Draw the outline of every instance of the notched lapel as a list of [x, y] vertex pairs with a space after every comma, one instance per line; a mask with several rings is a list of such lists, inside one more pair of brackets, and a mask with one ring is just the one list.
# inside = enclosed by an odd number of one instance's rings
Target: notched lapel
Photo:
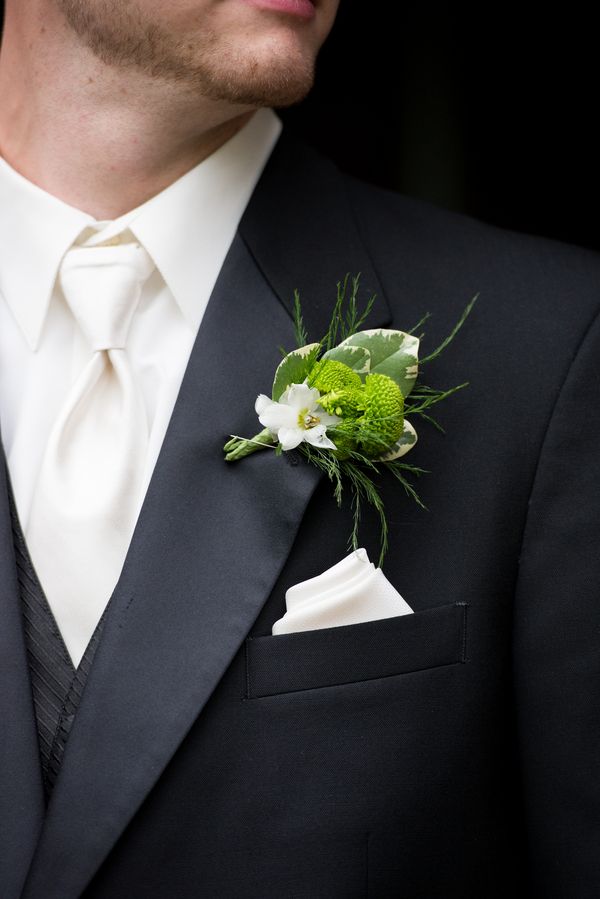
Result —
[[263, 451], [234, 466], [224, 461], [222, 446], [231, 430], [250, 435], [258, 429], [253, 404], [257, 392], [269, 388], [280, 345], [292, 340], [292, 321], [261, 276], [242, 242], [236, 239], [206, 312], [118, 586], [113, 596], [99, 646], [68, 743], [24, 896], [28, 899], [76, 899], [155, 782], [211, 694], [246, 635], [281, 570], [318, 477], [312, 468], [273, 459], [271, 451]]
[[[234, 465], [223, 462], [222, 445], [230, 433], [251, 436], [258, 428], [253, 406], [256, 395], [269, 389], [281, 346], [293, 348], [293, 330], [290, 308], [294, 288], [301, 288], [311, 337], [319, 338], [326, 327], [337, 281], [355, 265], [370, 292], [381, 290], [327, 165], [295, 155], [294, 146], [284, 143], [275, 152], [250, 203], [207, 308], [123, 570], [111, 603], [100, 643], [68, 743], [23, 899], [76, 899], [85, 888], [183, 740], [245, 638], [282, 569], [319, 476], [314, 468], [262, 451]], [[388, 311], [382, 298], [371, 324], [386, 324]]]

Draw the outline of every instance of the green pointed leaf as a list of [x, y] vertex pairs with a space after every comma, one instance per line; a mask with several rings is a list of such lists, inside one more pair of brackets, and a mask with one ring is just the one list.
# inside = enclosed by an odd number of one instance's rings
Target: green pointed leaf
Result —
[[277, 402], [285, 390], [293, 383], [302, 383], [314, 365], [320, 346], [319, 342], [306, 345], [287, 354], [279, 365], [275, 373], [272, 391], [272, 399]]
[[404, 424], [403, 434], [391, 449], [386, 453], [380, 457], [380, 461], [392, 461], [399, 458], [407, 453], [415, 444], [417, 440], [417, 434], [412, 424], [405, 419]]
[[405, 332], [388, 329], [372, 329], [358, 332], [341, 343], [338, 347], [359, 346], [368, 350], [371, 357], [371, 373], [385, 374], [394, 380], [400, 388], [404, 397], [408, 396], [414, 386], [418, 373], [418, 360], [419, 338]]
[[344, 345], [346, 346], [339, 345], [326, 352], [322, 358], [341, 362], [349, 367], [363, 379], [370, 371], [371, 356], [369, 350], [361, 346]]

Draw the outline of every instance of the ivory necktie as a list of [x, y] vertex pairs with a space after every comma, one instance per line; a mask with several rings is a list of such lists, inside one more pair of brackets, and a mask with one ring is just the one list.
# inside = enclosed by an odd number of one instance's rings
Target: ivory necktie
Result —
[[94, 354], [73, 384], [53, 426], [39, 472], [26, 531], [27, 542], [32, 561], [73, 662], [77, 666], [117, 582], [134, 528], [148, 439], [148, 424], [142, 395], [125, 352], [128, 331], [145, 281], [155, 267], [145, 249], [132, 242], [113, 246], [74, 247], [66, 253], [58, 275], [64, 296]]

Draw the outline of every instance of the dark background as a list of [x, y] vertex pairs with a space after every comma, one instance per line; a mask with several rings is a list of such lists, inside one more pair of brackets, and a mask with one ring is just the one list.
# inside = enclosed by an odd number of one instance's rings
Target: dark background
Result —
[[338, 21], [321, 54], [316, 89], [302, 105], [281, 113], [287, 123], [334, 159], [344, 169], [368, 180], [496, 224], [600, 249], [598, 164], [600, 160], [598, 42], [589, 16], [578, 16], [576, 6], [561, 8], [560, 15], [524, 13], [503, 5], [485, 6], [477, 13], [425, 4], [417, 12], [412, 4], [342, 0]]
[[369, 181], [500, 225], [600, 249], [598, 162], [600, 158], [598, 75], [598, 44], [592, 13], [581, 14], [573, 4], [552, 14], [546, 9], [536, 14], [503, 4], [483, 7], [480, 12], [422, 3], [423, 10], [389, 0], [342, 0], [338, 20], [320, 56], [316, 88], [302, 105], [280, 112], [285, 123], [335, 160], [343, 169]]

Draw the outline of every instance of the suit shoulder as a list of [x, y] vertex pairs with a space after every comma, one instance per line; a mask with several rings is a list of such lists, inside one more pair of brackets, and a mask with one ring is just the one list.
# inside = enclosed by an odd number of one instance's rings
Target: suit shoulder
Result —
[[398, 192], [377, 187], [348, 175], [343, 175], [347, 193], [362, 229], [378, 239], [377, 247], [383, 251], [396, 248], [399, 238], [404, 241], [413, 237], [414, 241], [430, 250], [445, 247], [461, 251], [468, 241], [469, 252], [483, 255], [509, 253], [522, 257], [523, 264], [536, 258], [571, 265], [587, 267], [597, 275], [600, 270], [600, 253], [570, 243], [491, 225], [469, 215], [445, 209], [425, 200], [412, 198]]
[[404, 272], [408, 258], [412, 269], [425, 273], [435, 271], [435, 281], [460, 282], [494, 286], [494, 291], [519, 300], [527, 291], [530, 304], [552, 305], [557, 313], [566, 312], [570, 317], [579, 309], [584, 316], [600, 306], [600, 253], [561, 241], [522, 233], [488, 224], [470, 216], [440, 208], [431, 203], [373, 186], [344, 174], [345, 188], [360, 231], [383, 281], [387, 282]]

